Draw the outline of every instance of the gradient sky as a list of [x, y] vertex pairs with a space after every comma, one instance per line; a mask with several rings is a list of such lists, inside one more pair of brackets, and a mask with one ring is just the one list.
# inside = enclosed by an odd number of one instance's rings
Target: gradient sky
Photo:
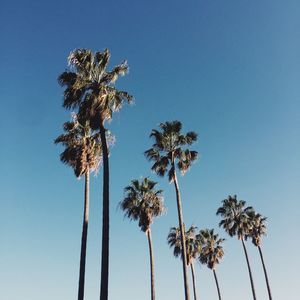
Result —
[[[0, 10], [1, 57], [0, 80], [1, 109], [0, 186], [1, 215], [0, 222], [0, 298], [4, 300], [57, 300], [76, 299], [83, 204], [83, 180], [77, 180], [70, 169], [59, 162], [60, 147], [53, 144], [53, 139], [62, 132], [62, 123], [70, 118], [70, 114], [61, 107], [63, 90], [57, 83], [57, 76], [67, 68], [67, 56], [74, 48], [111, 49], [111, 67], [127, 58], [131, 73], [118, 81], [117, 86], [134, 94], [135, 104], [116, 114], [108, 126], [116, 136], [116, 143], [111, 152], [111, 221], [110, 300], [128, 299], [137, 300], [150, 298], [149, 258], [146, 238], [135, 223], [124, 219], [117, 206], [123, 195], [123, 189], [132, 179], [150, 175], [165, 192], [166, 215], [156, 220], [153, 226], [157, 299], [168, 300], [183, 300], [183, 290], [181, 263], [172, 254], [165, 241], [169, 228], [177, 224], [174, 188], [166, 180], [150, 173], [150, 165], [142, 153], [152, 145], [148, 133], [162, 121], [178, 119], [184, 124], [184, 131], [195, 130], [199, 135], [199, 140], [193, 147], [201, 154], [200, 158], [187, 174], [179, 179], [182, 192], [185, 223], [203, 228], [212, 226], [226, 239], [224, 259], [217, 270], [224, 300], [251, 300], [251, 290], [241, 243], [227, 236], [217, 225], [219, 220], [215, 213], [221, 201], [230, 194], [235, 194], [268, 218], [268, 236], [264, 241], [263, 247], [274, 299], [298, 300], [299, 268], [299, 197], [300, 61], [300, 2], [296, 0], [269, 0], [191, 1], [166, 0], [162, 1], [120, 0], [102, 2], [98, 1], [5, 1]], [[87, 257], [86, 300], [98, 299], [100, 275], [102, 170], [91, 181], [91, 207]], [[201, 299], [216, 299], [217, 295], [211, 271], [197, 264], [197, 287]], [[267, 299], [267, 292], [257, 250], [247, 242], [252, 264], [258, 300]]]

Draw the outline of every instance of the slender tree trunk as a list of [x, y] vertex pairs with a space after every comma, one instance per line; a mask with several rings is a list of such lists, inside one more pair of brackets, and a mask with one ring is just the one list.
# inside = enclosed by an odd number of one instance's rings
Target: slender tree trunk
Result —
[[255, 291], [254, 284], [253, 280], [252, 275], [250, 264], [247, 251], [245, 243], [243, 237], [241, 239], [243, 246], [244, 251], [247, 263], [248, 269], [251, 285], [253, 297], [253, 300], [256, 300], [256, 296]]
[[265, 265], [263, 256], [262, 251], [260, 246], [258, 246], [258, 248], [261, 260], [263, 267], [265, 278], [267, 286], [269, 298], [269, 300], [272, 300], [271, 290], [270, 288], [267, 272], [266, 267]]
[[80, 262], [79, 279], [78, 296], [78, 300], [83, 300], [84, 298], [85, 273], [86, 258], [87, 238], [88, 231], [89, 209], [89, 171], [88, 169], [85, 175], [85, 183], [84, 202], [84, 206], [83, 225], [82, 229], [81, 248]]
[[194, 300], [197, 300], [196, 285], [195, 273], [193, 261], [191, 264], [191, 270], [192, 276], [193, 286]]
[[103, 163], [103, 208], [102, 231], [102, 246], [101, 269], [101, 281], [100, 300], [108, 300], [108, 290], [109, 268], [109, 167], [108, 150], [104, 126], [103, 123], [100, 126], [100, 134], [102, 147]]
[[153, 253], [152, 240], [151, 231], [150, 227], [147, 231], [148, 242], [149, 246], [150, 261], [151, 283], [151, 300], [155, 300], [155, 293], [154, 276], [154, 258]]
[[184, 227], [183, 218], [182, 208], [180, 192], [179, 188], [178, 181], [176, 174], [174, 162], [173, 161], [172, 165], [174, 169], [174, 181], [176, 194], [177, 206], [179, 223], [180, 231], [181, 235], [182, 255], [183, 270], [184, 282], [185, 300], [189, 300], [190, 299], [189, 290], [188, 280], [187, 263], [186, 249], [185, 238], [185, 231]]
[[215, 280], [215, 281], [217, 288], [219, 300], [221, 300], [221, 295], [219, 286], [217, 277], [216, 272], [213, 268], [213, 272]]

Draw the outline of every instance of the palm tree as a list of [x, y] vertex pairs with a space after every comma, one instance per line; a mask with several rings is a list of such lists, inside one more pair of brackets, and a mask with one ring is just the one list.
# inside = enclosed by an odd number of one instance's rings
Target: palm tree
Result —
[[202, 246], [202, 249], [200, 253], [199, 260], [202, 264], [204, 264], [213, 271], [214, 276], [219, 298], [219, 300], [221, 300], [221, 295], [217, 277], [216, 272], [216, 267], [218, 263], [219, 265], [219, 260], [223, 257], [224, 253], [224, 252], [223, 248], [221, 244], [223, 243], [225, 239], [221, 238], [218, 237], [218, 234], [215, 234], [213, 229], [209, 230], [210, 229], [206, 229], [204, 230], [200, 230], [199, 235], [197, 235], [197, 238]]
[[160, 216], [164, 211], [163, 199], [162, 194], [162, 190], [154, 190], [157, 183], [147, 178], [143, 178], [139, 183], [139, 180], [132, 180], [130, 185], [124, 188], [125, 193], [125, 197], [120, 203], [121, 208], [129, 219], [138, 221], [141, 230], [146, 233], [148, 239], [150, 259], [151, 287], [151, 299], [154, 300], [155, 298], [154, 271], [154, 259], [152, 242], [151, 227], [154, 218]]
[[238, 201], [236, 195], [230, 196], [222, 201], [222, 206], [218, 209], [216, 214], [224, 218], [220, 221], [219, 226], [224, 228], [224, 229], [231, 237], [236, 236], [242, 243], [247, 263], [250, 280], [252, 289], [253, 299], [256, 300], [256, 297], [254, 284], [248, 255], [245, 243], [245, 239], [247, 235], [251, 229], [251, 223], [248, 214], [254, 211], [252, 207], [245, 207], [246, 202], [242, 200]]
[[262, 236], [267, 234], [267, 227], [266, 222], [267, 218], [262, 216], [262, 215], [253, 211], [252, 212], [248, 214], [250, 221], [252, 224], [251, 229], [248, 235], [246, 235], [246, 239], [251, 237], [253, 243], [258, 249], [260, 256], [264, 272], [267, 287], [269, 298], [269, 300], [272, 300], [271, 290], [269, 282], [266, 268], [262, 251], [261, 247], [262, 241]]
[[[160, 123], [159, 127], [161, 131], [153, 129], [150, 135], [150, 137], [154, 138], [154, 143], [151, 149], [144, 152], [147, 158], [154, 163], [151, 169], [160, 176], [163, 176], [168, 173], [169, 182], [174, 182], [176, 195], [178, 216], [182, 244], [184, 244], [185, 238], [184, 225], [181, 198], [177, 176], [176, 171], [176, 165], [183, 176], [196, 159], [198, 154], [196, 151], [191, 151], [188, 149], [183, 149], [184, 146], [190, 145], [197, 140], [197, 134], [194, 132], [189, 132], [185, 135], [181, 133], [182, 125], [180, 121], [172, 121], [170, 122]], [[190, 300], [189, 292], [187, 266], [186, 253], [186, 248], [182, 246], [182, 254], [185, 300]]]
[[68, 58], [70, 70], [63, 72], [58, 79], [60, 84], [65, 87], [63, 106], [68, 109], [79, 108], [79, 120], [89, 120], [92, 128], [99, 131], [101, 140], [103, 157], [103, 198], [102, 241], [101, 274], [101, 281], [100, 300], [108, 300], [109, 258], [109, 169], [108, 148], [106, 136], [105, 122], [111, 119], [113, 113], [121, 108], [124, 102], [131, 103], [133, 98], [127, 92], [116, 89], [115, 82], [120, 75], [125, 75], [128, 70], [127, 62], [125, 61], [115, 67], [110, 71], [107, 70], [110, 57], [109, 49], [106, 49], [102, 52], [93, 53], [90, 49], [77, 49], [72, 51]]
[[99, 134], [93, 133], [89, 125], [89, 121], [83, 124], [79, 123], [76, 118], [71, 122], [64, 123], [64, 129], [65, 133], [59, 136], [54, 140], [55, 144], [62, 144], [66, 149], [61, 153], [60, 158], [62, 162], [72, 167], [76, 176], [79, 177], [85, 175], [84, 209], [82, 233], [80, 263], [79, 279], [78, 296], [78, 300], [84, 300], [85, 269], [88, 227], [89, 215], [89, 188], [90, 172], [98, 170], [99, 165], [102, 155], [102, 149]]
[[[201, 245], [196, 238], [196, 231], [197, 227], [192, 226], [185, 232], [186, 250], [186, 255], [187, 265], [191, 267], [192, 278], [193, 284], [194, 299], [197, 300], [196, 285], [196, 278], [194, 266], [194, 261], [200, 253], [201, 251]], [[180, 232], [180, 228], [172, 227], [168, 235], [167, 240], [170, 247], [173, 247], [173, 253], [175, 257], [179, 257], [179, 255], [182, 259], [181, 239]]]

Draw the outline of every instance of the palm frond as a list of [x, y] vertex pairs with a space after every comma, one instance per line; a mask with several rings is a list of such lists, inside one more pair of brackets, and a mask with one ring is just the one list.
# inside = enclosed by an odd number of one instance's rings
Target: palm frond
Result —
[[142, 231], [146, 232], [150, 227], [152, 223], [154, 218], [162, 215], [165, 209], [163, 203], [162, 190], [156, 190], [155, 187], [157, 183], [153, 181], [146, 177], [140, 180], [132, 180], [130, 185], [125, 187], [124, 190], [125, 195], [124, 199], [120, 202], [119, 207], [123, 210], [125, 215], [130, 219], [139, 221], [139, 226]]
[[170, 182], [173, 181], [175, 169], [173, 164], [176, 164], [183, 176], [197, 158], [198, 154], [197, 151], [193, 151], [188, 149], [183, 149], [181, 146], [190, 145], [198, 138], [195, 132], [188, 132], [186, 136], [180, 133], [182, 126], [181, 122], [176, 120], [174, 121], [169, 121], [159, 124], [159, 130], [153, 129], [150, 134], [150, 138], [154, 138], [154, 143], [151, 148], [144, 152], [149, 161], [154, 162], [151, 169], [160, 176], [164, 176], [167, 172]]
[[125, 91], [121, 91], [115, 88], [114, 83], [118, 77], [123, 75], [127, 72], [128, 68], [127, 62], [125, 61], [115, 67], [110, 71], [107, 70], [110, 56], [108, 49], [106, 49], [102, 52], [97, 52], [94, 54], [90, 49], [76, 49], [70, 53], [68, 60], [70, 69], [62, 73], [58, 79], [60, 85], [65, 86], [63, 107], [70, 109], [79, 108], [79, 115], [89, 121], [93, 129], [98, 129], [101, 123], [112, 118], [112, 114], [120, 109], [124, 102], [132, 103], [133, 99], [132, 95]]
[[250, 207], [245, 207], [246, 203], [244, 200], [237, 200], [237, 196], [236, 195], [232, 196], [229, 196], [222, 201], [222, 206], [218, 208], [217, 212], [216, 214], [221, 216], [223, 219], [220, 221], [219, 226], [224, 228], [224, 229], [231, 237], [236, 236], [240, 239], [244, 239], [250, 231], [252, 226], [249, 218], [249, 214], [253, 213], [253, 208], [249, 206]]
[[224, 252], [223, 248], [221, 244], [226, 240], [222, 238], [219, 238], [218, 234], [214, 234], [214, 229], [202, 229], [204, 230], [200, 230], [198, 236], [197, 234], [197, 239], [202, 246], [202, 249], [199, 258], [200, 263], [207, 265], [207, 267], [211, 269], [215, 269], [217, 264], [219, 264], [220, 259], [224, 256]]
[[57, 137], [54, 141], [55, 144], [62, 144], [65, 148], [63, 152], [61, 153], [60, 158], [63, 163], [68, 165], [72, 167], [76, 176], [79, 177], [86, 173], [88, 170], [93, 171], [97, 171], [102, 157], [102, 148], [100, 140], [98, 133], [93, 133], [89, 125], [89, 122], [82, 124], [78, 122], [76, 117], [76, 121], [64, 123], [63, 127], [65, 133]]
[[[188, 266], [192, 263], [193, 259], [197, 258], [201, 251], [201, 245], [197, 239], [196, 237], [196, 233], [197, 227], [193, 226], [192, 226], [186, 231], [185, 232], [185, 242], [187, 261]], [[173, 254], [175, 257], [179, 257], [179, 255], [182, 259], [182, 248], [181, 237], [180, 228], [178, 227], [171, 227], [169, 233], [167, 237], [167, 241], [171, 249], [172, 247], [173, 249]]]
[[263, 235], [264, 237], [267, 233], [267, 226], [266, 222], [267, 218], [262, 216], [261, 214], [257, 213], [253, 210], [251, 210], [247, 212], [248, 217], [251, 224], [247, 233], [245, 237], [245, 239], [251, 238], [252, 239], [252, 243], [256, 246], [261, 246]]

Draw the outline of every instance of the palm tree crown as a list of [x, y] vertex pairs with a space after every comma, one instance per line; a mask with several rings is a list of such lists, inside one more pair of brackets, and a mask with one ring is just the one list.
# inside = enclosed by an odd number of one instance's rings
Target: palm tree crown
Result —
[[251, 211], [248, 215], [249, 218], [252, 226], [251, 227], [247, 235], [246, 234], [246, 239], [249, 238], [253, 239], [252, 240], [252, 243], [256, 246], [261, 246], [262, 240], [262, 236], [263, 236], [267, 234], [267, 226], [266, 222], [267, 218], [262, 216], [262, 215], [253, 211]]
[[221, 216], [224, 218], [220, 221], [219, 226], [224, 228], [224, 229], [231, 237], [237, 235], [238, 239], [242, 239], [250, 232], [252, 225], [249, 218], [249, 214], [253, 213], [253, 208], [249, 206], [250, 207], [245, 207], [246, 202], [243, 200], [238, 201], [236, 195], [230, 196], [222, 201], [222, 206], [218, 209], [216, 214]]
[[133, 97], [126, 92], [116, 89], [114, 84], [118, 77], [126, 74], [128, 70], [127, 60], [116, 66], [110, 71], [107, 70], [110, 58], [110, 53], [107, 48], [102, 52], [98, 52], [94, 53], [90, 50], [86, 49], [76, 49], [70, 53], [68, 58], [70, 70], [64, 72], [59, 76], [58, 80], [61, 85], [66, 87], [64, 94], [64, 99], [63, 106], [68, 109], [79, 107], [79, 115], [80, 119], [84, 118], [90, 120], [92, 129], [98, 129], [100, 124], [107, 120], [111, 119], [113, 112], [120, 109], [124, 101], [132, 102]]
[[140, 181], [138, 180], [132, 180], [130, 185], [124, 188], [125, 194], [125, 198], [120, 203], [121, 208], [129, 219], [139, 221], [139, 226], [144, 233], [149, 229], [154, 217], [160, 216], [164, 211], [164, 207], [162, 194], [162, 190], [155, 190], [156, 182], [152, 181], [148, 178], [145, 178]]
[[224, 256], [224, 251], [222, 245], [222, 243], [226, 240], [222, 238], [219, 238], [218, 234], [214, 234], [214, 229], [208, 230], [210, 229], [206, 229], [204, 230], [200, 230], [199, 235], [198, 233], [197, 238], [202, 246], [202, 249], [199, 257], [199, 261], [203, 264], [207, 265], [209, 269], [215, 269], [217, 264], [219, 264], [220, 259]]
[[56, 144], [61, 144], [65, 146], [65, 150], [61, 153], [60, 158], [62, 162], [72, 167], [76, 176], [79, 177], [86, 173], [88, 170], [93, 171], [97, 171], [102, 157], [102, 149], [100, 140], [100, 136], [98, 133], [94, 133], [91, 128], [88, 121], [82, 124], [77, 120], [76, 116], [74, 116], [73, 121], [64, 123], [64, 129], [65, 133], [57, 137], [54, 142]]
[[175, 162], [177, 159], [177, 166], [183, 175], [189, 168], [192, 162], [196, 160], [198, 155], [197, 151], [191, 151], [188, 149], [183, 149], [181, 148], [187, 145], [190, 145], [197, 140], [197, 134], [191, 131], [186, 134], [185, 135], [181, 133], [182, 126], [181, 122], [177, 121], [172, 121], [170, 122], [160, 123], [159, 128], [160, 126], [161, 131], [153, 129], [149, 137], [153, 137], [155, 141], [152, 148], [144, 152], [146, 156], [150, 161], [154, 161], [152, 168], [159, 176], [164, 176], [167, 171], [170, 182], [174, 180]]
[[[187, 261], [187, 265], [190, 265], [194, 259], [198, 256], [201, 250], [201, 245], [198, 241], [196, 237], [196, 233], [197, 227], [193, 226], [191, 226], [186, 232], [185, 230], [186, 251]], [[182, 255], [182, 249], [181, 245], [182, 245], [181, 241], [180, 228], [178, 227], [172, 227], [169, 232], [167, 239], [168, 243], [170, 247], [173, 247], [173, 253], [175, 257], [183, 256]]]

